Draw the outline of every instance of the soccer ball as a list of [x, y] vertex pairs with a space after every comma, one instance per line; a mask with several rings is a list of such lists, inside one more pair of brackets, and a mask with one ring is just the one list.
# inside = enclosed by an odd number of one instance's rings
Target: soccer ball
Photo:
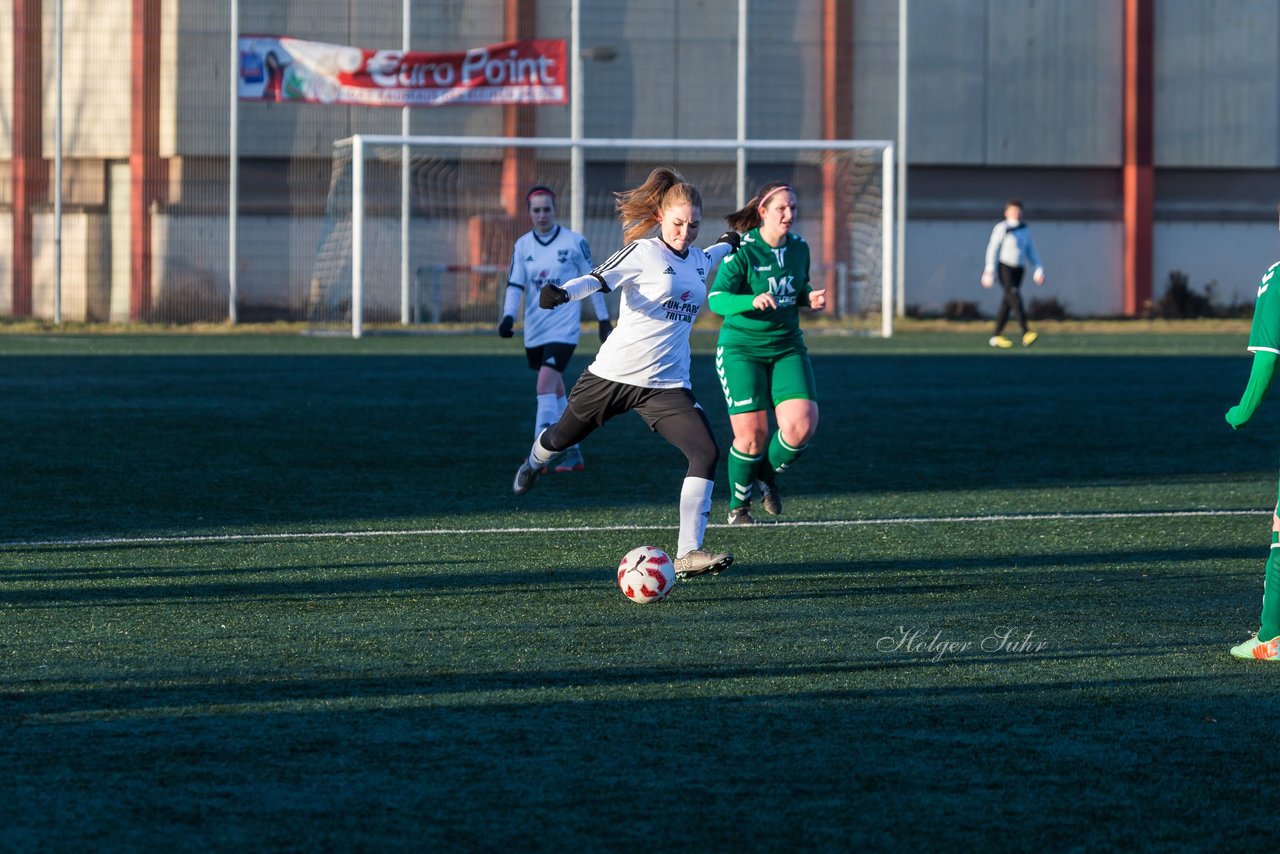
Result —
[[617, 571], [617, 582], [622, 593], [631, 601], [641, 604], [656, 602], [666, 598], [674, 587], [676, 580], [672, 561], [663, 550], [652, 546], [640, 546], [630, 551], [622, 558]]

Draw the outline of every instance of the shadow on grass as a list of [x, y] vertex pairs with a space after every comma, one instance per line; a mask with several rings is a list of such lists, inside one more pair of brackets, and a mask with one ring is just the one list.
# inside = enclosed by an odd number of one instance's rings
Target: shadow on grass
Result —
[[[560, 672], [516, 684], [530, 696], [502, 700], [510, 674], [391, 676], [384, 683], [338, 680], [293, 685], [217, 685], [154, 695], [68, 693], [55, 697], [42, 714], [65, 716], [55, 722], [29, 717], [22, 730], [41, 739], [0, 748], [10, 770], [3, 834], [59, 847], [81, 842], [185, 840], [204, 846], [242, 837], [267, 847], [415, 847], [487, 850], [641, 849], [684, 850], [899, 850], [946, 842], [972, 848], [1092, 846], [1133, 849], [1264, 840], [1273, 830], [1272, 815], [1204, 795], [1267, 747], [1269, 734], [1251, 722], [1280, 708], [1269, 687], [1242, 680], [1216, 688], [1199, 675], [973, 683], [966, 668], [920, 668], [918, 686], [891, 684], [905, 669], [850, 670], [838, 675], [870, 684], [794, 693], [701, 692], [700, 696], [645, 695], [614, 699], [571, 695], [590, 672]], [[336, 706], [330, 701], [374, 697], [366, 706]], [[111, 719], [109, 707], [140, 712]], [[39, 798], [59, 809], [28, 809]], [[903, 804], [928, 804], [925, 816]]]
[[[1171, 655], [1172, 648], [1138, 648], [1127, 645], [1036, 653], [955, 656], [937, 663], [926, 654], [915, 656], [873, 653], [868, 659], [813, 664], [590, 668], [538, 671], [453, 672], [441, 669], [426, 673], [385, 671], [374, 677], [358, 676], [317, 679], [294, 676], [250, 678], [232, 676], [204, 681], [182, 673], [151, 672], [145, 684], [132, 684], [115, 679], [88, 679], [72, 688], [58, 689], [44, 682], [38, 691], [27, 692], [22, 683], [7, 682], [2, 688], [9, 718], [31, 715], [106, 714], [153, 710], [163, 715], [224, 714], [227, 706], [319, 702], [372, 698], [411, 698], [448, 697], [450, 704], [466, 705], [466, 694], [485, 695], [483, 702], [507, 703], [512, 707], [543, 704], [547, 699], [536, 691], [589, 689], [592, 694], [611, 694], [613, 689], [655, 686], [678, 693], [681, 687], [706, 683], [709, 696], [722, 693], [713, 683], [783, 679], [823, 679], [893, 670], [899, 673], [918, 670], [952, 679], [936, 672], [940, 668], [1015, 661], [1030, 664], [1105, 658], [1161, 657]], [[1022, 682], [976, 683], [959, 679], [960, 684], [930, 686], [930, 700], [1039, 691], [1052, 694], [1063, 690], [1107, 690], [1125, 686], [1174, 684], [1187, 685], [1216, 679], [1209, 675], [1154, 675], [1137, 677], [1037, 681], [1033, 686]], [[908, 698], [922, 693], [919, 685], [881, 686], [870, 688], [830, 687], [739, 695], [730, 688], [727, 695], [739, 702], [778, 700], [801, 702], [823, 698], [864, 699]], [[522, 692], [536, 692], [528, 697], [513, 696]]]
[[[0, 469], [8, 473], [0, 503], [0, 530], [7, 541], [143, 532], [354, 524], [366, 520], [455, 518], [482, 515], [544, 519], [550, 514], [617, 507], [642, 494], [673, 503], [686, 466], [682, 456], [629, 414], [609, 424], [586, 442], [587, 472], [552, 479], [521, 500], [510, 495], [510, 477], [530, 442], [533, 418], [532, 379], [517, 357], [485, 356], [228, 356], [8, 358], [0, 369], [6, 405], [0, 413]], [[1253, 473], [1274, 451], [1264, 431], [1231, 433], [1221, 419], [1248, 370], [1219, 358], [1068, 357], [1003, 360], [976, 356], [815, 356], [823, 423], [810, 449], [786, 476], [790, 496], [1060, 486]], [[692, 377], [723, 449], [728, 449], [730, 430], [710, 358], [697, 358]], [[566, 375], [570, 382], [590, 359], [582, 355]]]
[[[507, 560], [501, 569], [489, 569], [490, 561], [473, 558], [444, 558], [426, 561], [415, 559], [275, 566], [259, 565], [212, 569], [186, 569], [176, 565], [128, 569], [60, 568], [7, 571], [0, 577], [6, 603], [27, 608], [55, 608], [211, 602], [264, 604], [317, 599], [338, 601], [425, 595], [448, 598], [523, 594], [530, 578], [536, 578], [540, 595], [563, 595], [607, 588], [609, 574], [596, 567], [577, 568]], [[886, 597], [959, 594], [1015, 582], [1021, 588], [1099, 588], [1116, 592], [1126, 587], [1205, 581], [1206, 575], [1184, 571], [1189, 562], [1262, 560], [1259, 549], [1236, 547], [1116, 550], [1013, 555], [999, 554], [935, 560], [878, 558], [835, 562], [764, 562], [754, 565], [740, 561], [726, 576], [688, 580], [679, 586], [685, 597], [711, 592], [732, 597], [733, 601], [848, 598], [853, 606]], [[806, 578], [803, 590], [778, 589], [777, 579]], [[1252, 565], [1238, 575], [1255, 576], [1259, 567]], [[903, 580], [903, 573], [918, 573], [918, 582]], [[767, 581], [767, 588], [756, 593], [751, 584]], [[1178, 567], [1176, 575], [1165, 571], [1164, 567]], [[1230, 576], [1215, 570], [1216, 580]]]

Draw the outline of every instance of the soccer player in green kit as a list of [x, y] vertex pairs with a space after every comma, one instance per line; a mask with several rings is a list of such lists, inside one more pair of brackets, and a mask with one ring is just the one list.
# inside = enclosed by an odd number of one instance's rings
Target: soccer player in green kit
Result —
[[[728, 459], [728, 472], [732, 490], [728, 520], [730, 525], [754, 525], [750, 510], [752, 496], [758, 488], [765, 511], [776, 516], [783, 511], [775, 477], [802, 454], [819, 424], [815, 379], [799, 324], [799, 307], [821, 310], [826, 306], [826, 290], [813, 290], [809, 278], [810, 249], [803, 239], [791, 232], [798, 202], [794, 190], [782, 181], [766, 183], [745, 207], [725, 218], [732, 230], [743, 233], [739, 251], [722, 262], [708, 297], [708, 308], [724, 317], [716, 350], [716, 368], [724, 393], [734, 436]], [[778, 426], [770, 437], [768, 413], [772, 406]]]
[[[1230, 408], [1224, 417], [1233, 429], [1239, 429], [1247, 424], [1269, 389], [1276, 372], [1277, 360], [1280, 355], [1280, 261], [1266, 271], [1259, 284], [1248, 346], [1254, 355], [1250, 376], [1240, 403]], [[1263, 604], [1261, 614], [1261, 626], [1254, 636], [1231, 649], [1232, 656], [1280, 662], [1280, 500], [1273, 518], [1270, 553], [1265, 568]]]

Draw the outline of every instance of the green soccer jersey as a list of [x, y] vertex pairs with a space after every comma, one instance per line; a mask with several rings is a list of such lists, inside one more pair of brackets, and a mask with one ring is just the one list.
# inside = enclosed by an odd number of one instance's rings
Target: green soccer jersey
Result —
[[1276, 262], [1266, 271], [1259, 285], [1248, 345], [1250, 351], [1265, 351], [1280, 354], [1280, 285], [1280, 262]]
[[[769, 246], [760, 235], [758, 227], [743, 235], [739, 250], [721, 263], [708, 297], [708, 308], [724, 317], [719, 340], [721, 345], [744, 346], [766, 349], [794, 347], [803, 344], [797, 307], [809, 305], [808, 296], [812, 288], [809, 278], [810, 256], [808, 244], [798, 235], [788, 234], [785, 242], [777, 248]], [[777, 309], [759, 311], [750, 305], [757, 294], [772, 293], [777, 303]]]

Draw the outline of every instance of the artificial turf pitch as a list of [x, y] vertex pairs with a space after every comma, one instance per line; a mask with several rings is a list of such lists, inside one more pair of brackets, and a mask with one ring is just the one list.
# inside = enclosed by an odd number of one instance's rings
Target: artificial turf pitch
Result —
[[[357, 341], [295, 336], [0, 336], [0, 830], [4, 850], [157, 848], [771, 849], [901, 849], [940, 844], [1002, 849], [1233, 847], [1270, 840], [1276, 821], [1264, 788], [1280, 668], [1229, 658], [1226, 650], [1256, 628], [1280, 440], [1274, 403], [1237, 434], [1222, 419], [1249, 375], [1243, 334], [1061, 334], [1024, 351], [990, 353], [979, 335], [903, 334], [889, 340], [811, 336], [823, 416], [812, 451], [783, 476], [786, 524], [728, 529], [722, 477], [706, 543], [739, 558], [724, 576], [680, 582], [669, 601], [645, 607], [626, 602], [612, 583], [618, 557], [643, 542], [673, 548], [682, 458], [629, 415], [586, 441], [587, 472], [547, 477], [518, 499], [509, 484], [532, 431], [532, 381], [518, 344], [488, 336], [380, 336]], [[693, 383], [726, 450], [729, 428], [709, 357], [713, 338], [698, 334]], [[590, 360], [586, 338], [569, 376]]]

